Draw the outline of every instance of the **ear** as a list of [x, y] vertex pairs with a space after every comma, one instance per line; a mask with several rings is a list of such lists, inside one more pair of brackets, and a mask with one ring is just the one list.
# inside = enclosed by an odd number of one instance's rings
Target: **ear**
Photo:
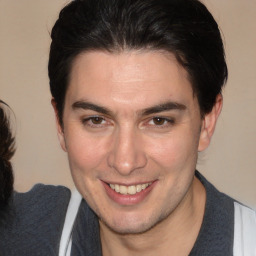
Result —
[[214, 105], [210, 113], [206, 114], [202, 122], [201, 130], [200, 135], [198, 150], [199, 152], [205, 150], [209, 145], [216, 126], [217, 120], [221, 112], [222, 107], [223, 103], [223, 98], [221, 94], [218, 94]]
[[53, 98], [52, 97], [51, 103], [53, 107], [55, 114], [56, 125], [57, 129], [57, 133], [60, 144], [62, 148], [65, 152], [67, 151], [66, 146], [64, 135], [64, 132], [63, 127], [60, 123], [59, 116], [57, 108], [55, 99]]

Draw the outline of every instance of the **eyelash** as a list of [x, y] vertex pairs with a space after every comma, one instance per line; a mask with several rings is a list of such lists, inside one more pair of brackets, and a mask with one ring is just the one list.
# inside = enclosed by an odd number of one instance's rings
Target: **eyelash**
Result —
[[93, 120], [96, 121], [94, 120], [99, 119], [99, 121], [103, 121], [107, 122], [105, 118], [100, 116], [90, 116], [90, 117], [83, 119], [82, 120], [83, 125], [84, 125], [94, 128], [100, 128], [104, 126], [104, 123], [103, 126], [100, 122], [100, 124], [95, 124], [94, 125]]
[[[154, 122], [154, 124], [149, 124], [150, 127], [151, 125], [158, 128], [165, 128], [171, 126], [175, 124], [175, 120], [171, 118], [169, 118], [158, 116], [154, 116], [156, 117], [152, 117], [149, 121], [148, 123], [153, 122]], [[157, 119], [160, 120], [160, 124], [157, 124], [153, 121], [157, 121]]]
[[[169, 118], [158, 116], [154, 116], [144, 122], [144, 125], [146, 122], [146, 126], [152, 128], [156, 127], [157, 128], [166, 128], [175, 124], [175, 120], [171, 118]], [[82, 121], [83, 125], [88, 126], [94, 128], [101, 128], [105, 127], [105, 123], [110, 123], [110, 122], [106, 120], [106, 118], [99, 116], [92, 116], [82, 119]], [[157, 121], [157, 118], [160, 122], [160, 124], [157, 124], [153, 121]], [[95, 121], [97, 122], [97, 118], [100, 123], [97, 124], [92, 122]], [[154, 122], [153, 124], [149, 124], [152, 122]], [[104, 122], [103, 124], [101, 123]]]

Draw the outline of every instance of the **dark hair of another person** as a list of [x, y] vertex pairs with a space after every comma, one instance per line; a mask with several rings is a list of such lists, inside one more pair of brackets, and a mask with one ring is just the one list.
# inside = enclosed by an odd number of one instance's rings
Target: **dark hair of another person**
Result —
[[10, 127], [9, 119], [5, 110], [4, 107], [8, 107], [8, 105], [4, 103], [4, 102], [0, 100], [0, 210], [4, 209], [7, 205], [13, 191], [13, 182], [14, 182], [12, 165], [10, 161], [15, 151], [14, 145], [15, 141], [15, 140], [12, 134]]
[[56, 104], [59, 120], [61, 125], [66, 92], [68, 85], [73, 62], [78, 55], [84, 52], [98, 50], [113, 53], [119, 53], [126, 50], [163, 50], [172, 53], [188, 73], [194, 94], [198, 100], [202, 117], [210, 112], [222, 87], [226, 81], [228, 75], [223, 44], [218, 26], [213, 17], [204, 5], [199, 0], [75, 0], [63, 8], [51, 32], [52, 41], [50, 51], [48, 70], [51, 92]]

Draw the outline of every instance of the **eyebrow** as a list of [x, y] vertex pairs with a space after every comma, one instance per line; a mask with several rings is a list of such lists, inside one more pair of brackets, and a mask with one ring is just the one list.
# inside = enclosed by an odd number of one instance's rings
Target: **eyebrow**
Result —
[[142, 111], [142, 115], [148, 115], [162, 112], [166, 111], [175, 110], [181, 110], [183, 111], [187, 109], [187, 107], [183, 104], [171, 101], [167, 102], [164, 103], [160, 104], [159, 104], [155, 106], [147, 108], [146, 109]]
[[[166, 111], [175, 110], [185, 110], [188, 108], [183, 104], [171, 101], [170, 101], [168, 102], [167, 102], [150, 107], [143, 110], [139, 111], [140, 115], [144, 116], [148, 115], [162, 112]], [[108, 109], [105, 107], [101, 106], [85, 101], [78, 101], [72, 104], [72, 106], [73, 109], [93, 110], [93, 111], [106, 115], [113, 116], [113, 112]]]
[[93, 111], [107, 115], [111, 115], [113, 114], [112, 111], [111, 111], [106, 108], [89, 102], [85, 101], [78, 101], [72, 104], [72, 108], [75, 109], [93, 110]]

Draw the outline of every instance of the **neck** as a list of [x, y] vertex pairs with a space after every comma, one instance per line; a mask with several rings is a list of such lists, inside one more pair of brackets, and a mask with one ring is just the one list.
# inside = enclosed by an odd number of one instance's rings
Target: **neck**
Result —
[[184, 199], [179, 205], [168, 217], [148, 231], [141, 234], [118, 234], [108, 228], [104, 223], [100, 222], [100, 227], [102, 248], [103, 256], [118, 256], [120, 255], [125, 256], [132, 255], [136, 256], [138, 255], [142, 256], [146, 255], [148, 256], [153, 255], [172, 255], [181, 256], [188, 255], [192, 248], [198, 236], [203, 219], [206, 199], [206, 193], [204, 188], [200, 181], [195, 177], [190, 189]]

